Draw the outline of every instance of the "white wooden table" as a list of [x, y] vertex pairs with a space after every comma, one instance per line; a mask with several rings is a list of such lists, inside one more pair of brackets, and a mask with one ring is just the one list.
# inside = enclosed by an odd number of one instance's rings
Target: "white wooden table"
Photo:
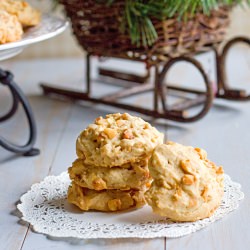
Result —
[[[10, 61], [1, 64], [2, 68], [9, 69], [15, 72], [15, 78], [29, 98], [37, 121], [38, 129], [38, 140], [36, 144], [41, 150], [41, 155], [29, 158], [17, 156], [0, 148], [0, 250], [62, 249], [86, 249], [151, 249], [204, 249], [238, 249], [242, 250], [249, 249], [250, 243], [250, 109], [250, 102], [240, 103], [221, 101], [217, 101], [206, 117], [196, 123], [188, 124], [178, 124], [161, 120], [156, 122], [147, 117], [142, 117], [153, 124], [160, 130], [165, 133], [167, 139], [173, 140], [181, 143], [205, 148], [208, 152], [210, 158], [217, 163], [223, 165], [226, 172], [236, 181], [241, 183], [245, 196], [238, 209], [225, 218], [202, 230], [185, 237], [176, 239], [133, 239], [95, 240], [57, 239], [33, 232], [30, 225], [20, 221], [16, 206], [21, 195], [29, 190], [32, 184], [43, 180], [45, 176], [52, 174], [56, 175], [67, 169], [75, 158], [75, 140], [80, 131], [84, 128], [98, 116], [113, 112], [124, 111], [108, 107], [86, 103], [82, 104], [50, 99], [41, 95], [38, 83], [42, 81], [54, 83], [62, 86], [70, 84], [78, 89], [84, 79], [83, 72], [83, 63], [81, 59], [60, 59], [56, 60], [46, 60], [24, 61], [20, 62]], [[240, 84], [246, 88], [250, 89], [250, 52], [244, 47], [238, 47], [232, 54], [229, 67], [231, 82]], [[25, 140], [27, 133], [25, 129], [25, 122], [21, 110], [14, 119], [4, 124], [0, 124], [0, 133], [15, 141]], [[181, 65], [173, 70], [173, 78], [194, 80], [198, 79], [187, 66]], [[0, 91], [0, 112], [6, 111], [10, 102], [6, 90], [1, 86]], [[214, 79], [211, 55], [199, 57], [206, 66], [211, 78]], [[137, 102], [142, 102], [153, 96], [149, 94], [132, 99]], [[98, 91], [103, 92], [105, 88], [101, 84]]]

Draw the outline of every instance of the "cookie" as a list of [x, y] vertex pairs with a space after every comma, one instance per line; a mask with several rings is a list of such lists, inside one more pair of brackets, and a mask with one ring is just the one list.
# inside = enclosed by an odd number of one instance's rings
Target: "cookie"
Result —
[[212, 162], [207, 159], [207, 154], [204, 150], [171, 142], [167, 144], [163, 144], [156, 147], [149, 162], [149, 167], [150, 173], [153, 179], [150, 189], [146, 192], [145, 196], [148, 203], [152, 208], [155, 213], [165, 216], [176, 221], [194, 221], [208, 217], [210, 217], [216, 209], [220, 206], [224, 191], [224, 176], [222, 167], [218, 167]]
[[97, 190], [110, 189], [116, 189], [125, 190], [134, 189], [141, 190], [145, 185], [149, 184], [150, 180], [148, 166], [148, 160], [144, 160], [137, 163], [129, 163], [124, 165], [120, 167], [106, 168], [108, 167], [98, 167], [90, 165], [86, 165], [82, 159], [77, 159], [68, 170], [71, 181], [72, 180], [81, 187], [85, 187], [91, 189]]
[[118, 113], [108, 115], [104, 118], [100, 117], [96, 119], [95, 123], [88, 126], [79, 136], [76, 143], [76, 149], [78, 157], [84, 159], [86, 164], [105, 167], [120, 166], [132, 162], [136, 162], [149, 157], [155, 147], [159, 144], [163, 143], [163, 134], [142, 119], [125, 113], [123, 114]]
[[23, 1], [13, 0], [0, 0], [0, 10], [3, 10], [7, 12], [12, 15], [15, 15], [18, 19], [20, 23], [24, 26], [33, 26], [37, 25], [40, 21], [41, 17], [40, 12], [30, 6], [27, 2]]
[[125, 210], [131, 208], [138, 208], [142, 207], [145, 203], [144, 195], [144, 191], [132, 190], [125, 191], [115, 190], [109, 190], [97, 191], [81, 187], [73, 182], [68, 191], [68, 199], [69, 203], [75, 204], [77, 206], [82, 210], [86, 211], [89, 210], [95, 210], [108, 212], [119, 211]]
[[20, 40], [22, 36], [23, 32], [22, 26], [21, 25], [16, 16], [13, 16], [2, 10], [0, 10], [0, 44], [2, 44], [10, 42], [14, 42]]

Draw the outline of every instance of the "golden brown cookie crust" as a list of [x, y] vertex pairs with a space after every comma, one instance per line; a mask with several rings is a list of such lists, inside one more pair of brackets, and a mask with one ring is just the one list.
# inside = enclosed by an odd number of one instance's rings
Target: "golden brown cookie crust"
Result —
[[154, 212], [172, 219], [176, 221], [194, 221], [211, 216], [216, 209], [220, 205], [224, 190], [224, 176], [222, 167], [218, 167], [212, 162], [207, 159], [207, 154], [204, 150], [171, 142], [157, 146], [150, 160], [149, 165], [150, 174], [154, 180], [150, 188], [146, 193], [146, 199], [148, 203], [153, 209]]
[[144, 195], [144, 191], [132, 190], [125, 191], [117, 190], [109, 190], [97, 191], [81, 187], [73, 182], [68, 191], [68, 201], [73, 204], [77, 206], [82, 210], [86, 211], [91, 210], [97, 210], [99, 211], [110, 212], [126, 210], [132, 208], [138, 208], [142, 207], [145, 203]]
[[2, 10], [0, 10], [0, 44], [8, 43], [9, 42], [13, 42], [17, 41], [21, 39], [23, 33], [23, 29], [16, 16], [13, 16]]
[[15, 15], [18, 19], [20, 23], [24, 26], [33, 26], [37, 25], [40, 21], [41, 17], [40, 12], [31, 7], [26, 1], [10, 0], [0, 0], [0, 9], [5, 11], [12, 15]]
[[148, 160], [143, 160], [139, 162], [126, 164], [119, 167], [108, 168], [106, 167], [98, 167], [85, 164], [83, 159], [77, 159], [68, 170], [70, 177], [74, 182], [82, 187], [96, 190], [111, 189], [116, 189], [125, 190], [134, 189], [138, 190], [143, 189], [146, 184], [150, 182], [150, 179], [148, 167]]
[[125, 113], [123, 114], [118, 113], [108, 115], [104, 118], [100, 117], [96, 119], [95, 123], [88, 126], [79, 136], [76, 143], [76, 149], [78, 157], [84, 159], [86, 164], [106, 167], [119, 166], [131, 162], [136, 162], [149, 157], [155, 147], [159, 144], [163, 143], [163, 134], [142, 119]]

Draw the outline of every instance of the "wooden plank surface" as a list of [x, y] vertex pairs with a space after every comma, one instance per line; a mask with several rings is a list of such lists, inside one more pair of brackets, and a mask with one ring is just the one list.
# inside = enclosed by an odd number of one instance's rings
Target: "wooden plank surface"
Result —
[[[91, 240], [57, 239], [34, 233], [25, 222], [20, 224], [15, 208], [16, 203], [21, 195], [27, 191], [33, 183], [40, 181], [48, 174], [57, 174], [66, 170], [75, 157], [75, 140], [80, 131], [84, 128], [98, 116], [117, 111], [117, 109], [83, 103], [82, 105], [41, 97], [37, 83], [42, 80], [56, 83], [60, 85], [67, 85], [71, 82], [73, 87], [80, 88], [83, 80], [83, 69], [82, 61], [78, 59], [67, 59], [61, 60], [26, 61], [20, 62], [8, 61], [1, 65], [14, 71], [20, 84], [29, 97], [38, 122], [38, 140], [36, 144], [43, 152], [38, 157], [30, 158], [18, 157], [0, 148], [0, 249], [7, 250], [23, 249], [27, 250], [34, 249], [128, 249], [222, 249], [248, 249], [250, 236], [249, 198], [250, 192], [250, 175], [249, 166], [250, 158], [249, 147], [250, 135], [249, 131], [250, 117], [250, 103], [217, 102], [206, 117], [199, 122], [185, 125], [162, 121], [157, 121], [144, 117], [155, 124], [160, 131], [167, 133], [168, 139], [177, 141], [181, 143], [202, 147], [206, 149], [211, 159], [223, 165], [227, 173], [236, 181], [241, 183], [246, 196], [239, 209], [228, 216], [205, 229], [185, 237], [176, 239], [137, 239]], [[249, 53], [245, 53], [245, 49], [239, 48], [232, 56], [232, 61], [229, 67], [230, 77], [232, 84], [239, 83], [245, 87], [250, 86], [250, 58]], [[20, 111], [17, 117], [7, 124], [0, 124], [0, 135], [5, 134], [14, 140], [18, 138], [24, 139], [25, 135], [23, 128], [25, 124], [22, 120], [22, 115]], [[174, 69], [171, 78], [178, 76], [183, 80], [200, 80], [198, 76], [188, 67], [181, 66]], [[214, 78], [212, 60], [208, 57], [200, 57], [210, 74], [211, 78]], [[5, 109], [10, 104], [5, 91], [0, 87], [0, 105]], [[133, 101], [150, 104], [151, 95], [135, 97]], [[97, 95], [110, 89], [101, 85], [96, 91]], [[244, 66], [232, 63], [234, 60], [243, 58]], [[120, 65], [129, 69], [126, 63]]]
[[[65, 122], [67, 119], [69, 109], [68, 104], [63, 104], [56, 101], [46, 101], [42, 98], [38, 97], [36, 98], [32, 97], [30, 100], [34, 111], [39, 113], [40, 117], [38, 127], [38, 133], [44, 135], [38, 138], [37, 144], [41, 150], [41, 155], [37, 157], [31, 158], [18, 157], [5, 151], [1, 148], [0, 153], [0, 218], [0, 239], [1, 245], [0, 249], [20, 249], [27, 230], [27, 224], [19, 224], [16, 216], [16, 202], [19, 200], [20, 196], [28, 190], [32, 184], [37, 182], [44, 178], [48, 173], [48, 169], [54, 157], [55, 151], [57, 147], [57, 143], [62, 133]], [[12, 133], [11, 137], [15, 137], [15, 135], [21, 132], [22, 128], [19, 127], [17, 131], [16, 121], [10, 124], [12, 129], [7, 129], [4, 134], [8, 132]], [[59, 125], [55, 113], [61, 117], [61, 122]], [[53, 137], [48, 132], [53, 131]], [[49, 111], [44, 113], [42, 109]], [[3, 130], [0, 131], [1, 135], [3, 135]], [[3, 99], [1, 97], [1, 105]]]

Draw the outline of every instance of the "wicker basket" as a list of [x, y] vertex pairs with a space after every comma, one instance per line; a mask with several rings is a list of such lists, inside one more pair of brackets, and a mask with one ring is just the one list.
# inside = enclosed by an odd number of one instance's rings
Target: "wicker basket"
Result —
[[217, 10], [213, 10], [208, 17], [201, 13], [197, 13], [194, 17], [189, 19], [184, 23], [176, 18], [171, 18], [163, 20], [154, 19], [153, 23], [156, 29], [158, 36], [158, 40], [154, 43], [152, 47], [138, 47], [132, 44], [128, 33], [123, 34], [120, 30], [120, 26], [123, 15], [124, 5], [124, 1], [120, 0], [116, 0], [111, 6], [101, 3], [97, 4], [97, 0], [70, 0], [72, 1], [60, 0], [65, 7], [67, 15], [71, 19], [73, 31], [80, 45], [89, 53], [94, 55], [103, 56], [122, 57], [145, 61], [149, 64], [156, 63], [160, 61], [165, 61], [171, 57], [205, 51], [212, 46], [220, 44], [224, 37], [227, 28], [229, 24], [229, 15], [230, 9], [227, 7], [221, 7]]

